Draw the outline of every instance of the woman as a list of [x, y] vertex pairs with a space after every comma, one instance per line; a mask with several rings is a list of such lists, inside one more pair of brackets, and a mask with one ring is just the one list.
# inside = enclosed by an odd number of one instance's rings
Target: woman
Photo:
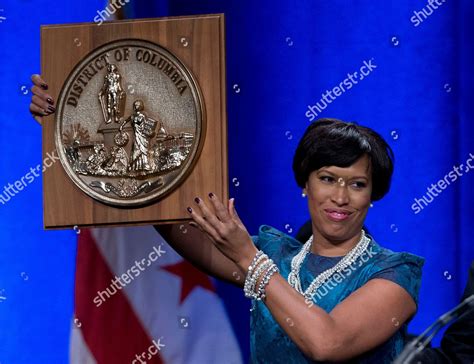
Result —
[[121, 132], [126, 124], [130, 122], [133, 128], [134, 134], [134, 140], [131, 151], [130, 170], [137, 172], [147, 172], [152, 170], [149, 161], [149, 156], [150, 140], [154, 135], [154, 129], [150, 134], [148, 123], [156, 126], [156, 122], [149, 118], [143, 113], [144, 105], [142, 100], [135, 100], [133, 104], [133, 110], [131, 115], [120, 124], [119, 131]]
[[[361, 229], [371, 202], [381, 199], [389, 190], [393, 167], [392, 151], [385, 141], [371, 129], [332, 119], [324, 119], [310, 125], [299, 143], [294, 157], [293, 168], [296, 180], [307, 197], [313, 235], [304, 245], [274, 228], [265, 225], [260, 228], [258, 236], [251, 237], [236, 212], [233, 198], [224, 204], [212, 192], [205, 199], [198, 197], [187, 209], [193, 221], [189, 224], [197, 228], [191, 233], [181, 234], [177, 224], [155, 227], [179, 253], [205, 272], [244, 288], [245, 294], [255, 300], [251, 316], [251, 363], [295, 363], [349, 361], [353, 363], [391, 363], [403, 348], [407, 323], [416, 312], [423, 259], [408, 253], [395, 253], [381, 247]], [[48, 99], [52, 98], [46, 92], [47, 85], [35, 74], [31, 110], [39, 122], [42, 115], [48, 114]]]

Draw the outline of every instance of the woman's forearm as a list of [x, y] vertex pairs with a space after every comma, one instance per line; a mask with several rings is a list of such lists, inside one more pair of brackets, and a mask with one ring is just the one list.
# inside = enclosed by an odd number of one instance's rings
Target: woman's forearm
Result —
[[154, 227], [157, 231], [177, 253], [201, 270], [205, 273], [233, 284], [242, 287], [245, 280], [244, 272], [232, 261], [220, 252], [214, 245], [207, 235], [203, 233], [198, 229], [187, 225], [181, 225], [186, 228], [182, 228], [177, 224], [168, 224], [164, 225], [155, 225]]

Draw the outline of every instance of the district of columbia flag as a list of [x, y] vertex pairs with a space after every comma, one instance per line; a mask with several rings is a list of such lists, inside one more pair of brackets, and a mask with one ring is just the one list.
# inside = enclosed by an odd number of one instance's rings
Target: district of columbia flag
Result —
[[221, 300], [216, 294], [213, 280], [179, 256], [151, 226], [143, 227], [109, 228], [82, 230], [78, 238], [75, 290], [75, 314], [71, 324], [70, 362], [74, 364], [168, 363], [173, 364], [200, 364], [215, 363], [242, 364], [241, 352]]

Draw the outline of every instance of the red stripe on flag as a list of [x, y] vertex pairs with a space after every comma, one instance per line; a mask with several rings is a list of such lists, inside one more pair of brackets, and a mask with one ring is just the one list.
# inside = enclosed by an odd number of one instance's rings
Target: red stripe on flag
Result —
[[[163, 363], [162, 359], [159, 354], [148, 356], [148, 350], [153, 344], [152, 340], [144, 328], [123, 291], [119, 290], [98, 307], [93, 301], [99, 291], [105, 291], [115, 277], [101, 253], [90, 231], [82, 230], [78, 240], [78, 248], [76, 264], [75, 291], [75, 309], [76, 317], [81, 324], [82, 334], [87, 345], [98, 364], [137, 363], [150, 363], [159, 364]], [[146, 351], [143, 361], [136, 360], [136, 355], [140, 355]], [[157, 351], [155, 347], [151, 352], [153, 354]]]

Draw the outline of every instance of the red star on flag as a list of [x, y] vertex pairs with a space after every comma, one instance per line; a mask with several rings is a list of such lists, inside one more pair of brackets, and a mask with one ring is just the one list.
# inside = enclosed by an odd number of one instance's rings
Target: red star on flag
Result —
[[182, 284], [180, 300], [181, 305], [187, 297], [192, 291], [195, 288], [199, 286], [210, 291], [211, 292], [215, 293], [215, 289], [210, 278], [187, 261], [184, 260], [180, 262], [172, 265], [164, 266], [160, 268], [178, 276], [182, 278]]

